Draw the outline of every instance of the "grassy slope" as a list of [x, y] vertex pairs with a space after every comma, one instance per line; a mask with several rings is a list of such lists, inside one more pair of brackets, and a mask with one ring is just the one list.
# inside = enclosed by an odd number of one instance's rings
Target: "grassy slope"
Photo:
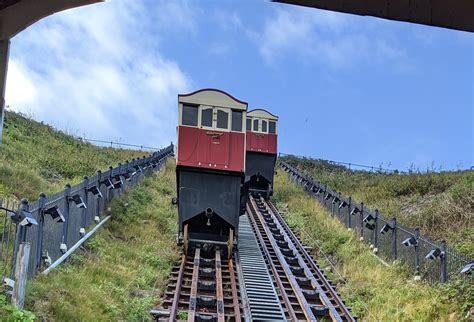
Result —
[[49, 126], [32, 120], [12, 112], [6, 112], [3, 145], [0, 145], [0, 198], [11, 197], [18, 199], [24, 197], [33, 200], [37, 199], [39, 192], [52, 193], [61, 190], [66, 183], [74, 184], [82, 180], [84, 175], [93, 175], [97, 169], [105, 170], [110, 165], [115, 165], [119, 162], [123, 162], [134, 157], [141, 157], [145, 153], [129, 150], [121, 150], [97, 147], [90, 144], [84, 143]]
[[430, 286], [421, 281], [413, 281], [411, 272], [406, 271], [404, 267], [398, 264], [388, 267], [381, 264], [371, 253], [370, 249], [358, 240], [357, 236], [336, 219], [332, 217], [300, 188], [291, 183], [284, 172], [276, 176], [274, 198], [279, 209], [287, 209], [286, 218], [290, 225], [296, 229], [306, 244], [312, 246], [316, 250], [321, 249], [316, 255], [322, 267], [328, 266], [329, 260], [336, 265], [337, 270], [347, 279], [346, 283], [335, 273], [329, 273], [334, 279], [338, 285], [339, 290], [355, 314], [364, 320], [377, 321], [407, 321], [460, 320], [464, 319], [469, 309], [474, 306], [474, 289], [468, 280], [452, 282], [448, 285], [440, 285]]
[[446, 239], [451, 247], [474, 258], [474, 171], [469, 171], [399, 175], [392, 175], [350, 171], [344, 167], [332, 165], [326, 162], [288, 157], [284, 159], [299, 167], [316, 179], [347, 196], [352, 196], [355, 200], [365, 202], [370, 208], [378, 208], [385, 217], [396, 217], [402, 223], [411, 227], [420, 227], [422, 233], [436, 239]]
[[113, 201], [111, 207], [112, 219], [85, 245], [85, 249], [73, 255], [72, 260], [47, 276], [38, 278], [30, 284], [27, 296], [27, 306], [39, 319], [55, 321], [92, 321], [119, 320], [136, 321], [149, 319], [148, 311], [157, 299], [156, 289], [164, 289], [172, 265], [177, 259], [177, 252], [174, 234], [177, 230], [176, 216], [176, 208], [171, 205], [170, 201], [175, 192], [175, 179], [173, 161], [169, 161], [165, 170], [145, 180], [120, 198]]
[[[90, 144], [84, 143], [49, 126], [32, 120], [19, 114], [6, 111], [3, 143], [0, 147], [0, 199], [11, 199], [15, 200], [24, 197], [34, 201], [40, 192], [53, 193], [62, 189], [67, 182], [73, 184], [81, 181], [84, 175], [92, 175], [98, 169], [105, 169], [110, 165], [115, 165], [128, 159], [143, 156], [143, 152], [96, 147]], [[33, 318], [29, 312], [17, 310], [8, 304], [8, 299], [0, 294], [0, 321], [26, 320]]]

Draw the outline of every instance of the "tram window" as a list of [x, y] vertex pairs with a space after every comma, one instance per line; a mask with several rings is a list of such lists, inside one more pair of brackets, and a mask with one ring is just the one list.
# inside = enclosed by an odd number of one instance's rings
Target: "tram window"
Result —
[[206, 109], [202, 109], [201, 114], [201, 126], [212, 127], [212, 122], [213, 110], [212, 108], [208, 108]]
[[255, 132], [257, 132], [259, 130], [258, 127], [258, 120], [256, 119], [254, 120], [253, 121], [253, 129], [251, 129]]
[[267, 132], [267, 121], [263, 120], [262, 121], [262, 127], [261, 131], [263, 132]]
[[220, 110], [217, 110], [217, 123], [216, 127], [222, 129], [228, 129], [228, 113], [224, 111]]
[[183, 105], [182, 112], [182, 125], [195, 126], [197, 126], [198, 118], [198, 108], [197, 106], [187, 105]]
[[251, 131], [251, 124], [252, 126], [251, 118], [247, 118], [246, 121], [246, 131]]
[[243, 113], [239, 111], [232, 111], [232, 126], [231, 130], [234, 131], [242, 131], [242, 119]]
[[269, 121], [269, 133], [275, 134], [276, 132], [276, 122], [272, 121]]

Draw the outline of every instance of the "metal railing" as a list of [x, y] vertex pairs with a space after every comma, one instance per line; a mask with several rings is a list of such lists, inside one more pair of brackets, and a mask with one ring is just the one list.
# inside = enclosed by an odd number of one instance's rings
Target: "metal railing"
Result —
[[280, 161], [281, 166], [295, 183], [302, 186], [306, 191], [330, 212], [332, 216], [336, 217], [349, 228], [357, 232], [361, 239], [369, 244], [374, 253], [386, 259], [399, 260], [407, 265], [414, 271], [414, 275], [432, 282], [440, 281], [445, 283], [454, 275], [458, 275], [464, 269], [472, 270], [473, 261], [449, 249], [445, 241], [437, 242], [421, 235], [418, 228], [412, 229], [404, 226], [397, 222], [396, 218], [389, 219], [382, 216], [379, 211], [370, 209], [363, 204], [355, 201], [350, 197], [343, 196], [338, 192], [306, 175], [298, 169], [285, 162]]
[[15, 247], [14, 242], [16, 238], [16, 226], [12, 218], [16, 215], [17, 203], [13, 202], [10, 200], [4, 200], [0, 199], [0, 218], [1, 230], [0, 259], [0, 265], [1, 275], [2, 281], [7, 282], [6, 278], [10, 278], [12, 274], [14, 251]]
[[160, 169], [168, 157], [173, 154], [173, 144], [154, 153], [150, 156], [128, 161], [115, 167], [110, 167], [106, 172], [99, 171], [92, 177], [85, 177], [82, 182], [74, 186], [66, 185], [64, 190], [50, 196], [41, 193], [37, 201], [30, 204], [26, 199], [22, 199], [18, 207], [2, 206], [0, 201], [0, 219], [3, 224], [0, 252], [2, 275], [4, 283], [10, 286], [15, 283], [15, 270], [18, 265], [17, 256], [21, 246], [27, 244], [29, 249], [29, 257], [26, 264], [26, 278], [31, 278], [51, 265], [99, 224], [110, 200], [124, 191], [138, 183], [140, 178]]
[[[407, 175], [425, 173], [457, 172], [462, 171], [473, 170], [473, 166], [464, 168], [459, 165], [457, 169], [447, 170], [442, 170], [441, 165], [437, 170], [433, 165], [425, 170], [421, 170], [413, 164], [411, 165], [409, 169], [405, 171], [396, 169], [384, 168], [382, 163], [378, 166], [370, 165], [366, 165], [355, 163], [346, 162], [323, 159], [314, 158], [306, 156], [297, 155], [291, 154], [279, 153], [279, 157], [287, 157], [291, 158], [293, 157], [299, 159], [303, 161], [319, 162], [323, 164], [338, 166], [342, 169], [354, 172], [367, 172], [383, 174], [390, 174]], [[387, 166], [389, 167], [391, 163], [389, 162]]]
[[89, 138], [77, 137], [77, 139], [84, 142], [88, 142], [101, 147], [107, 147], [119, 149], [131, 148], [140, 150], [141, 151], [145, 150], [148, 151], [156, 151], [160, 149], [153, 147], [127, 143], [123, 142], [109, 141], [93, 139]]

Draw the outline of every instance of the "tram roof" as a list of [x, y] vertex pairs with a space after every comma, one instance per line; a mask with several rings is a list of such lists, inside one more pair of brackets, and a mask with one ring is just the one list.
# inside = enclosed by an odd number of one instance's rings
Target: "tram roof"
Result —
[[251, 111], [250, 110], [247, 114], [248, 117], [253, 117], [264, 118], [270, 120], [278, 121], [278, 116], [275, 115], [264, 109], [258, 108], [260, 109], [255, 109]]
[[184, 103], [200, 105], [205, 105], [243, 110], [246, 111], [248, 106], [248, 103], [237, 99], [228, 93], [224, 91], [217, 89], [209, 88], [201, 89], [191, 93], [187, 94], [179, 94], [178, 99], [179, 103]]

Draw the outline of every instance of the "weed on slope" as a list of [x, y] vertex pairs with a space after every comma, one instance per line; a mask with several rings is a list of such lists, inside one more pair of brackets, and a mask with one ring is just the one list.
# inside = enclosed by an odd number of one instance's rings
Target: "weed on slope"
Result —
[[383, 173], [359, 171], [352, 171], [343, 166], [335, 165], [323, 160], [315, 160], [288, 156], [281, 159], [294, 166], [298, 166], [302, 171], [346, 196], [352, 196], [357, 202], [363, 202], [372, 209], [378, 208], [386, 218], [396, 217], [400, 223], [410, 227], [419, 227], [423, 235], [436, 239], [444, 239], [456, 250], [470, 257], [474, 257], [474, 171], [470, 170], [447, 172], [436, 172], [420, 173], [413, 170], [411, 174]]
[[336, 283], [339, 292], [353, 310], [354, 314], [365, 321], [455, 321], [472, 319], [472, 313], [469, 313], [474, 304], [474, 290], [471, 279], [454, 280], [447, 284], [438, 284], [431, 286], [424, 281], [413, 281], [413, 273], [397, 262], [387, 267], [373, 255], [369, 247], [360, 241], [354, 231], [350, 231], [337, 219], [333, 217], [301, 188], [292, 184], [286, 174], [283, 172], [275, 177], [275, 194], [274, 199], [279, 209], [286, 213], [285, 217], [288, 222], [300, 235], [303, 241], [314, 249], [314, 253], [320, 265]]
[[115, 165], [128, 159], [145, 156], [144, 152], [99, 147], [83, 142], [52, 127], [32, 120], [20, 114], [7, 111], [5, 115], [5, 127], [3, 135], [3, 142], [0, 146], [0, 197], [27, 198], [31, 200], [37, 200], [39, 192], [51, 193], [60, 191], [66, 183], [75, 184], [82, 180], [84, 175], [93, 175], [96, 170], [106, 170], [109, 165]]

